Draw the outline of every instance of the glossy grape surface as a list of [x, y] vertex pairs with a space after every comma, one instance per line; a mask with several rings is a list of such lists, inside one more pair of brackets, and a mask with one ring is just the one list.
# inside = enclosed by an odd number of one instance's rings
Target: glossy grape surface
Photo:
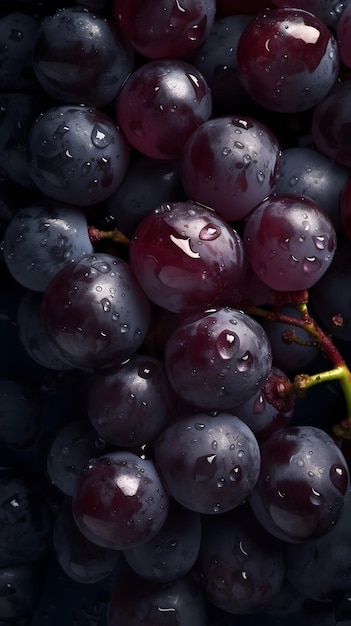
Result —
[[125, 79], [134, 68], [134, 55], [131, 47], [113, 21], [80, 7], [61, 9], [51, 16], [42, 21], [36, 35], [33, 53], [33, 66], [37, 79], [45, 91], [55, 100], [68, 103], [82, 103], [102, 108], [113, 101], [118, 94]]
[[238, 43], [238, 70], [240, 79], [252, 98], [262, 106], [270, 110], [288, 113], [310, 109], [323, 100], [335, 83], [338, 77], [340, 63], [337, 42], [324, 22], [310, 12], [296, 8], [283, 8], [259, 13], [245, 29]]
[[275, 536], [285, 541], [299, 543], [316, 538], [330, 531], [340, 514], [349, 488], [349, 471], [343, 454], [331, 438], [319, 428], [304, 426], [293, 426], [273, 435], [261, 446], [261, 466], [260, 475], [255, 488], [250, 497], [250, 504], [260, 523]]
[[317, 204], [309, 198], [292, 194], [273, 195], [260, 204], [250, 215], [245, 225], [243, 238], [247, 255], [253, 269], [264, 282], [273, 289], [286, 291], [308, 289], [318, 282], [332, 262], [336, 247], [336, 234], [333, 226], [329, 219]]
[[280, 147], [276, 138], [264, 123], [249, 116], [234, 115], [210, 119], [193, 132], [185, 144], [181, 152], [180, 170], [183, 187], [189, 199], [203, 204], [213, 209], [227, 221], [242, 220], [260, 202], [271, 193], [275, 183], [279, 168], [281, 157]]
[[114, 452], [93, 460], [86, 470], [81, 474], [72, 502], [74, 517], [78, 527], [86, 538], [100, 546], [117, 550], [129, 548], [143, 543], [151, 539], [160, 529], [165, 521], [168, 511], [169, 499], [152, 461], [142, 459], [133, 453], [127, 452]]
[[150, 316], [149, 303], [126, 262], [112, 255], [101, 253], [88, 255], [76, 263], [68, 265], [55, 275], [44, 293], [41, 311], [44, 326], [49, 337], [63, 359], [75, 367], [88, 368], [107, 367], [121, 362], [132, 355], [141, 345], [149, 328]]
[[205, 315], [187, 323], [181, 324], [171, 335], [166, 344], [165, 359], [165, 368], [171, 384], [180, 398], [199, 409], [229, 409], [247, 400], [263, 383], [271, 371], [272, 359], [269, 342], [263, 328], [253, 319], [241, 311], [228, 308], [208, 309]]
[[4, 236], [4, 256], [8, 269], [17, 281], [25, 287], [33, 291], [43, 292], [56, 273], [65, 266], [93, 253], [93, 247], [89, 238], [86, 216], [81, 210], [67, 206], [42, 206], [34, 205], [18, 210], [7, 227]]
[[225, 302], [241, 280], [244, 267], [244, 254], [243, 243], [237, 232], [232, 228], [218, 215], [208, 208], [189, 202], [162, 204], [141, 221], [134, 234], [130, 247], [130, 264], [133, 272], [149, 299], [165, 309], [178, 313], [190, 311]]
[[90, 421], [95, 429], [103, 439], [116, 446], [138, 446], [150, 441], [170, 422], [174, 415], [174, 405], [175, 399], [173, 391], [168, 381], [162, 361], [149, 355], [136, 354], [118, 367], [111, 368], [105, 373], [95, 373], [91, 379], [88, 395], [88, 413]]
[[89, 206], [103, 201], [115, 192], [125, 176], [129, 161], [129, 145], [114, 121], [109, 116], [97, 109], [84, 105], [60, 105], [49, 109], [37, 119], [32, 128], [29, 140], [30, 173], [35, 184], [44, 195], [57, 200], [78, 206]]
[[14, 11], [0, 18], [0, 37], [2, 44], [0, 52], [0, 85], [1, 91], [14, 92], [28, 91], [35, 90], [38, 86], [31, 61], [36, 33], [39, 26], [39, 20], [35, 17], [19, 11]]
[[206, 39], [215, 17], [216, 5], [215, 0], [167, 0], [162, 2], [162, 11], [159, 4], [153, 0], [113, 0], [112, 9], [114, 17], [129, 40], [137, 51], [148, 58], [182, 58], [189, 57]]
[[182, 60], [160, 59], [147, 62], [133, 72], [124, 84], [117, 99], [116, 111], [118, 123], [131, 145], [143, 154], [158, 159], [173, 159], [178, 158], [184, 142], [194, 130], [210, 117], [212, 110], [212, 100], [209, 88], [201, 73], [191, 64]]
[[340, 20], [345, 11], [345, 8], [349, 5], [349, 0], [345, 0], [341, 3], [340, 0], [273, 0], [273, 4], [279, 7], [286, 7], [303, 9], [314, 14], [330, 26], [336, 26]]
[[170, 495], [181, 504], [191, 510], [204, 514], [219, 514], [235, 508], [250, 494], [256, 483], [260, 469], [260, 453], [257, 441], [249, 427], [238, 418], [224, 412], [220, 412], [213, 417], [201, 412], [184, 418], [169, 426], [160, 434], [155, 443], [155, 460]]

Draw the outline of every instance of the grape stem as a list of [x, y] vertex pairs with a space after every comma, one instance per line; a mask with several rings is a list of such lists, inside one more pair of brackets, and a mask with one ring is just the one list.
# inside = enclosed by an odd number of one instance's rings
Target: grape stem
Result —
[[[288, 293], [285, 302], [283, 294], [278, 295], [277, 305], [268, 310], [254, 305], [248, 305], [245, 309], [248, 314], [252, 316], [264, 318], [270, 321], [280, 322], [303, 329], [309, 334], [315, 346], [320, 348], [324, 354], [332, 362], [332, 368], [316, 374], [298, 374], [292, 382], [281, 380], [276, 392], [280, 398], [286, 398], [290, 395], [303, 396], [308, 389], [318, 384], [335, 380], [339, 381], [345, 398], [347, 417], [333, 427], [334, 434], [340, 439], [351, 439], [351, 372], [340, 353], [334, 344], [331, 337], [322, 330], [311, 315], [308, 309], [308, 291], [296, 293], [295, 305], [300, 314], [298, 318], [292, 317], [281, 313], [281, 307], [286, 302], [293, 303], [294, 296]], [[339, 326], [341, 321], [340, 316], [336, 316]]]
[[120, 230], [116, 228], [116, 229], [108, 231], [99, 230], [93, 226], [88, 226], [88, 232], [90, 240], [93, 244], [102, 240], [103, 239], [107, 239], [111, 240], [115, 243], [129, 245], [130, 241]]

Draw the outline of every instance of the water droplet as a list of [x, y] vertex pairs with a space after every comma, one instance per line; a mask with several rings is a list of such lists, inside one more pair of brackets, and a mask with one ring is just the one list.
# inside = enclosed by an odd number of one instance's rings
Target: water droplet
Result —
[[311, 491], [310, 499], [311, 503], [317, 506], [320, 506], [322, 503], [323, 499], [320, 492], [319, 492], [314, 488], [312, 488]]
[[231, 483], [232, 482], [240, 482], [242, 478], [242, 471], [239, 465], [237, 465], [231, 470], [229, 475]]
[[146, 379], [150, 379], [153, 375], [154, 373], [154, 369], [153, 364], [148, 362], [144, 362], [138, 366], [138, 375], [142, 378]]
[[223, 156], [226, 156], [230, 154], [231, 152], [231, 148], [229, 147], [224, 147], [222, 151]]
[[305, 257], [302, 264], [303, 271], [307, 274], [313, 274], [319, 271], [322, 266], [322, 261], [316, 257], [314, 256], [310, 256], [312, 257]]
[[245, 451], [241, 449], [238, 452], [237, 456], [239, 457], [237, 458], [243, 458], [245, 455]]
[[119, 314], [120, 313], [117, 312], [113, 313], [112, 318], [113, 321], [115, 321], [119, 319]]
[[222, 488], [225, 487], [226, 480], [223, 477], [221, 478], [217, 481], [217, 486], [218, 488]]
[[299, 467], [304, 467], [304, 461], [302, 459], [298, 459], [297, 464]]
[[265, 179], [265, 175], [261, 170], [257, 172], [257, 179], [260, 184], [264, 184], [263, 183]]
[[299, 181], [299, 177], [297, 176], [292, 176], [289, 181], [290, 186], [292, 187], [296, 185]]
[[238, 148], [239, 149], [244, 149], [244, 147], [245, 147], [243, 143], [238, 141], [235, 141], [234, 144], [234, 146]]
[[102, 274], [105, 274], [110, 272], [111, 271], [111, 267], [107, 262], [103, 261], [95, 261], [91, 266], [91, 268], [97, 271]]
[[253, 359], [252, 354], [248, 351], [246, 351], [244, 355], [238, 360], [238, 364], [237, 365], [238, 371], [242, 373], [248, 371], [251, 367], [253, 363]]
[[127, 333], [129, 330], [129, 325], [125, 323], [122, 323], [120, 326], [120, 332], [123, 334]]
[[294, 255], [291, 255], [289, 259], [289, 263], [290, 267], [296, 267], [298, 265], [299, 261]]
[[217, 450], [218, 444], [219, 443], [215, 440], [214, 440], [211, 445], [211, 446], [213, 450]]
[[101, 304], [104, 312], [110, 312], [111, 310], [111, 305], [110, 301], [106, 298], [104, 298], [101, 300]]
[[314, 236], [312, 237], [314, 244], [318, 250], [323, 250], [326, 248], [327, 244], [327, 237], [326, 237], [322, 235], [320, 236]]
[[251, 156], [249, 154], [245, 154], [243, 158], [244, 167], [246, 168], [250, 165], [251, 161]]
[[113, 137], [99, 124], [95, 124], [92, 131], [91, 136], [91, 140], [94, 146], [101, 149], [105, 148], [113, 142]]
[[103, 291], [102, 290], [102, 286], [98, 285], [96, 287], [96, 291], [99, 292]]
[[205, 424], [201, 423], [197, 423], [196, 422], [195, 427], [197, 430], [201, 430], [205, 429]]
[[336, 488], [343, 494], [344, 494], [347, 488], [348, 480], [347, 472], [345, 470], [342, 466], [337, 464], [333, 464], [330, 469], [329, 475], [331, 481]]
[[240, 346], [240, 342], [239, 338], [236, 333], [230, 330], [223, 330], [219, 335], [216, 341], [216, 348], [221, 358], [226, 360], [232, 358], [237, 352]]
[[204, 241], [212, 241], [216, 239], [220, 236], [221, 232], [221, 228], [217, 225], [212, 223], [208, 223], [207, 225], [200, 229], [199, 238]]

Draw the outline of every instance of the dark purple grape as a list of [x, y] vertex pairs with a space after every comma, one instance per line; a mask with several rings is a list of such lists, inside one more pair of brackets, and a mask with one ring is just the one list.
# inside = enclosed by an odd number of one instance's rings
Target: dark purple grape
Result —
[[309, 541], [303, 544], [287, 544], [286, 548], [287, 576], [295, 588], [306, 596], [316, 601], [326, 603], [336, 601], [341, 601], [349, 597], [351, 585], [350, 566], [350, 529], [351, 495], [349, 491], [345, 498], [345, 503], [339, 519], [327, 535]]
[[49, 552], [52, 521], [48, 506], [38, 488], [27, 478], [19, 474], [17, 470], [3, 466], [0, 470], [0, 558], [0, 567], [4, 567], [26, 563], [38, 562], [48, 556]]
[[21, 564], [0, 568], [0, 619], [2, 624], [27, 624], [26, 619], [30, 619], [34, 611], [39, 600], [42, 588], [42, 578], [40, 570], [36, 564]]
[[203, 533], [199, 559], [199, 563], [207, 597], [216, 606], [229, 613], [238, 614], [256, 613], [270, 603], [279, 592], [284, 580], [285, 570], [283, 544], [268, 534], [256, 520], [246, 505], [228, 514], [209, 518], [203, 520]]
[[94, 251], [89, 236], [86, 215], [79, 209], [67, 206], [48, 206], [32, 205], [18, 210], [6, 228], [3, 241], [4, 259], [11, 274], [23, 286], [33, 291], [43, 292], [55, 274], [66, 265], [77, 261], [86, 255], [91, 255]]
[[319, 205], [309, 198], [293, 194], [271, 195], [253, 210], [245, 224], [243, 238], [247, 255], [252, 268], [263, 281], [271, 288], [279, 291], [300, 290], [308, 289], [318, 282], [327, 270], [331, 263], [336, 249], [336, 232], [331, 222]]
[[165, 522], [160, 530], [151, 540], [136, 547], [124, 550], [123, 555], [130, 567], [141, 577], [158, 582], [169, 582], [188, 574], [196, 563], [199, 553], [201, 538], [201, 519], [199, 514], [181, 506], [175, 500], [171, 499], [168, 515]]
[[289, 380], [285, 373], [276, 367], [273, 367], [264, 385], [251, 397], [244, 403], [234, 408], [230, 412], [247, 424], [254, 434], [260, 444], [271, 435], [282, 429], [289, 424], [293, 413], [295, 401], [295, 397], [293, 396], [279, 402], [275, 407], [269, 395], [269, 388], [278, 384], [281, 379], [288, 382]]
[[29, 138], [30, 174], [35, 184], [42, 193], [51, 198], [77, 206], [88, 206], [102, 202], [114, 193], [122, 181], [127, 171], [129, 160], [129, 148], [126, 140], [114, 120], [98, 109], [82, 105], [61, 105], [49, 109], [39, 117], [32, 127]]
[[178, 160], [160, 160], [140, 155], [130, 166], [126, 176], [122, 183], [115, 193], [108, 199], [107, 204], [110, 214], [116, 219], [119, 229], [128, 237], [132, 237], [137, 226], [142, 219], [159, 205], [167, 202], [171, 203], [184, 200], [184, 194], [180, 181]]
[[[300, 328], [292, 326], [290, 323], [266, 320], [262, 319], [261, 323], [266, 332], [271, 345], [273, 362], [276, 366], [286, 372], [300, 372], [314, 360], [318, 354], [318, 347], [314, 345], [308, 332]], [[286, 305], [280, 308], [281, 314], [293, 319], [302, 319], [298, 309], [292, 305]], [[292, 332], [298, 341], [289, 340]]]
[[107, 626], [151, 626], [204, 626], [206, 622], [206, 602], [201, 587], [190, 577], [182, 577], [174, 581], [166, 583], [145, 580], [129, 569], [123, 569], [116, 577], [112, 586], [111, 594], [107, 608]]
[[48, 103], [42, 95], [35, 92], [31, 93], [0, 93], [0, 170], [4, 172], [9, 179], [24, 188], [31, 190], [36, 189], [30, 173], [30, 159], [28, 147], [29, 136], [32, 127], [37, 117], [47, 109]]
[[237, 47], [239, 39], [244, 28], [253, 18], [249, 15], [228, 15], [228, 16], [216, 19], [204, 43], [189, 60], [202, 74], [206, 80], [211, 90], [214, 110], [226, 115], [238, 110], [247, 110], [251, 105], [251, 100], [238, 77], [237, 68]]
[[255, 320], [239, 310], [227, 308], [210, 309], [193, 321], [182, 324], [172, 333], [167, 342], [165, 353], [165, 367], [170, 383], [180, 398], [201, 410], [221, 410], [230, 409], [248, 400], [265, 381], [271, 370], [272, 360], [269, 342], [265, 331]]
[[37, 78], [42, 87], [53, 99], [71, 104], [83, 103], [101, 108], [112, 102], [117, 96], [125, 80], [134, 67], [134, 55], [130, 45], [123, 36], [113, 20], [79, 7], [61, 9], [51, 16], [46, 17], [42, 22], [35, 37], [33, 53], [33, 67]]
[[0, 91], [15, 92], [31, 91], [37, 89], [38, 85], [34, 73], [31, 61], [35, 36], [40, 23], [34, 16], [16, 11], [4, 16], [0, 18]]
[[49, 481], [65, 494], [71, 496], [75, 493], [77, 483], [81, 473], [88, 465], [91, 459], [105, 452], [107, 447], [105, 443], [90, 426], [86, 419], [71, 421], [60, 428], [53, 438], [50, 447], [47, 458], [47, 471]]
[[313, 112], [312, 123], [311, 127], [313, 139], [318, 150], [323, 154], [334, 161], [350, 170], [351, 164], [350, 137], [351, 131], [351, 120], [350, 116], [351, 96], [351, 79], [345, 75], [337, 84], [334, 88], [315, 108]]
[[213, 211], [205, 207], [188, 201], [184, 202], [161, 204], [141, 221], [134, 234], [130, 247], [130, 265], [140, 284], [151, 301], [168, 310], [178, 313], [182, 313], [218, 304], [225, 304], [229, 296], [238, 285], [242, 277], [244, 266], [244, 254], [242, 240], [235, 230]]
[[61, 510], [56, 518], [53, 530], [53, 543], [58, 561], [64, 572], [72, 579], [78, 582], [91, 585], [108, 577], [113, 573], [119, 560], [120, 556], [119, 551], [105, 548], [89, 541], [80, 531], [75, 523], [69, 501]]
[[263, 11], [258, 14], [255, 19], [246, 26], [240, 38], [238, 46], [238, 74], [245, 88], [253, 99], [265, 108], [284, 113], [297, 112], [310, 109], [323, 100], [335, 83], [338, 77], [340, 62], [337, 42], [325, 23], [312, 13], [294, 7]]
[[215, 0], [163, 0], [161, 9], [158, 3], [153, 0], [115, 0], [112, 4], [112, 11], [115, 19], [118, 23], [126, 36], [136, 50], [145, 57], [152, 58], [183, 58], [188, 57], [206, 40], [215, 17], [216, 5]]
[[151, 441], [171, 420], [174, 415], [175, 401], [174, 393], [169, 383], [161, 360], [146, 354], [136, 354], [120, 365], [105, 372], [95, 373], [91, 379], [88, 395], [88, 413], [90, 421], [95, 429], [103, 439], [116, 446], [130, 446], [135, 447]]
[[309, 541], [330, 532], [340, 515], [349, 486], [349, 472], [344, 455], [328, 434], [319, 428], [307, 426], [293, 426], [274, 434], [261, 445], [261, 467], [259, 479], [250, 497], [250, 504], [259, 521], [271, 534], [287, 542], [298, 543]]
[[151, 539], [160, 530], [166, 519], [169, 505], [169, 498], [152, 461], [143, 459], [128, 451], [108, 453], [92, 461], [80, 476], [73, 499], [73, 514], [78, 527], [86, 538], [102, 547], [121, 550], [139, 545]]
[[271, 618], [283, 619], [290, 616], [294, 617], [303, 606], [306, 600], [305, 594], [298, 591], [290, 582], [286, 576], [285, 577], [282, 586], [277, 594], [273, 598], [269, 604], [264, 607], [264, 613], [273, 617]]
[[93, 255], [88, 255], [79, 261], [63, 268], [52, 279], [43, 296], [41, 313], [46, 332], [62, 358], [75, 367], [86, 368], [96, 368], [116, 365], [128, 358], [141, 346], [149, 327], [150, 317], [150, 308], [149, 303], [126, 262], [110, 254], [98, 253]]
[[213, 118], [204, 123], [192, 133], [182, 148], [180, 162], [181, 181], [188, 198], [213, 209], [227, 221], [241, 220], [251, 212], [254, 207], [272, 192], [278, 174], [281, 158], [281, 152], [277, 139], [265, 124], [259, 120], [245, 115], [235, 115]]
[[236, 507], [244, 501], [252, 491], [257, 481], [260, 469], [260, 451], [256, 438], [247, 425], [238, 418], [222, 411], [212, 417], [202, 412], [179, 420], [165, 429], [156, 440], [154, 454], [155, 461], [170, 494], [174, 499], [186, 508], [204, 514], [216, 514], [225, 512]]
[[293, 193], [311, 198], [321, 207], [328, 216], [336, 230], [340, 230], [340, 197], [349, 176], [349, 170], [341, 166], [314, 149], [302, 147], [294, 147], [283, 151], [282, 162], [277, 181], [273, 191], [277, 194]]
[[185, 141], [194, 130], [210, 117], [212, 110], [212, 100], [209, 88], [201, 73], [192, 65], [185, 61], [165, 58], [146, 62], [136, 69], [125, 82], [117, 99], [117, 119], [123, 132], [131, 145], [143, 154], [156, 159], [174, 159], [179, 157], [181, 149]]
[[19, 305], [17, 315], [17, 330], [19, 339], [27, 354], [33, 361], [46, 368], [54, 370], [63, 370], [72, 369], [72, 366], [61, 358], [55, 349], [52, 343], [49, 339], [41, 318], [41, 310], [42, 294], [32, 291], [28, 291], [23, 297]]

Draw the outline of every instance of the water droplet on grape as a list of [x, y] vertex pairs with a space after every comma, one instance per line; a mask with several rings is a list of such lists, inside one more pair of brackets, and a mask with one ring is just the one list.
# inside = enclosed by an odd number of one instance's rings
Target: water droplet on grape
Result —
[[336, 488], [343, 494], [345, 493], [347, 487], [348, 481], [347, 474], [345, 470], [341, 465], [333, 464], [330, 469], [329, 475], [331, 481]]
[[226, 482], [225, 478], [221, 477], [223, 478], [220, 478], [217, 482], [217, 486], [218, 488], [222, 488], [224, 487]]
[[265, 175], [264, 172], [262, 172], [261, 170], [257, 172], [257, 179], [260, 184], [264, 184], [263, 183], [265, 179]]
[[124, 323], [120, 325], [120, 332], [123, 334], [127, 333], [129, 330], [129, 325], [125, 323]]
[[97, 271], [102, 274], [106, 274], [110, 272], [111, 271], [111, 267], [107, 262], [103, 261], [95, 261], [91, 266], [91, 268]]
[[323, 500], [320, 492], [319, 492], [314, 488], [312, 488], [311, 491], [310, 499], [311, 503], [317, 506], [319, 506], [321, 505]]
[[240, 482], [242, 478], [242, 471], [239, 465], [237, 465], [231, 470], [229, 475], [231, 483], [232, 482]]
[[289, 259], [289, 264], [291, 267], [295, 267], [297, 266], [299, 262], [297, 258], [293, 255], [291, 255]]
[[324, 250], [326, 247], [327, 243], [327, 239], [325, 236], [321, 235], [322, 236], [316, 236], [312, 237], [314, 244], [318, 250]]
[[251, 367], [253, 363], [253, 359], [252, 354], [248, 351], [246, 351], [244, 355], [238, 360], [238, 364], [237, 365], [238, 371], [242, 373], [248, 371]]
[[235, 141], [234, 143], [235, 147], [237, 147], [239, 149], [243, 149], [245, 147], [243, 143], [238, 141]]
[[202, 228], [199, 234], [199, 238], [204, 241], [212, 241], [216, 239], [220, 236], [221, 232], [221, 228], [219, 226], [212, 223], [208, 224]]
[[230, 359], [236, 354], [240, 346], [240, 341], [238, 336], [233, 332], [229, 330], [223, 330], [219, 335], [216, 341], [216, 348], [220, 356], [225, 360]]
[[230, 147], [226, 147], [224, 148], [223, 148], [222, 152], [223, 156], [226, 156], [230, 154], [231, 153], [231, 149]]
[[93, 145], [98, 148], [102, 149], [107, 147], [111, 143], [112, 139], [111, 135], [99, 124], [95, 124], [92, 131], [91, 136], [91, 140]]
[[312, 274], [318, 271], [319, 271], [322, 266], [322, 261], [313, 255], [312, 257], [305, 257], [302, 264], [303, 271], [307, 274]]
[[146, 379], [150, 379], [153, 375], [154, 371], [153, 372], [153, 367], [151, 363], [144, 363], [138, 366], [138, 375], [142, 378]]
[[110, 312], [111, 310], [111, 305], [110, 301], [106, 298], [104, 298], [101, 300], [101, 304], [104, 312]]
[[245, 451], [241, 449], [238, 452], [238, 458], [243, 458], [245, 455]]

